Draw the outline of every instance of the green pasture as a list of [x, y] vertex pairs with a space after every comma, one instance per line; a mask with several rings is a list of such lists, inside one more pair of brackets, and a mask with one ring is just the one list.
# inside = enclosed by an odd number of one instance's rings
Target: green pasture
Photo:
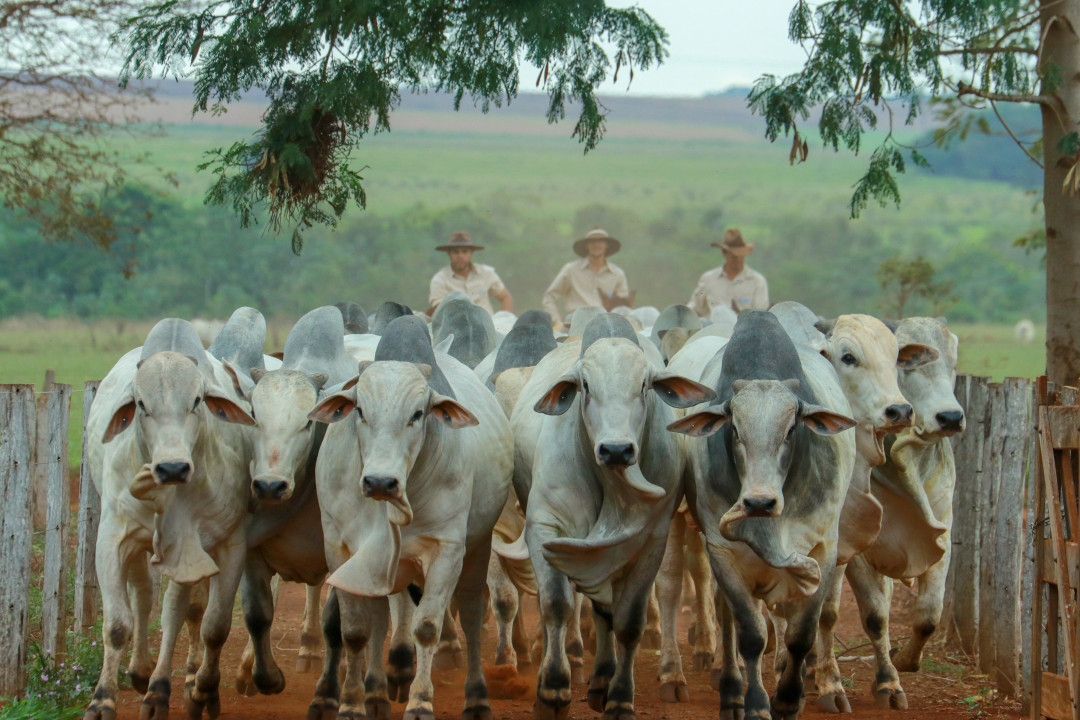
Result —
[[[73, 385], [71, 420], [69, 431], [71, 465], [77, 466], [81, 444], [82, 392], [84, 381], [102, 379], [115, 362], [128, 350], [141, 344], [152, 324], [108, 321], [88, 324], [64, 320], [10, 320], [0, 323], [0, 384], [27, 383], [41, 387], [47, 368], [56, 370], [56, 382]], [[1044, 371], [1045, 327], [1037, 326], [1035, 342], [1023, 346], [1014, 339], [1012, 326], [1003, 325], [960, 325], [950, 326], [960, 339], [959, 371], [991, 376], [996, 380], [1011, 376], [1034, 378]], [[270, 323], [268, 345], [288, 334], [288, 322]]]

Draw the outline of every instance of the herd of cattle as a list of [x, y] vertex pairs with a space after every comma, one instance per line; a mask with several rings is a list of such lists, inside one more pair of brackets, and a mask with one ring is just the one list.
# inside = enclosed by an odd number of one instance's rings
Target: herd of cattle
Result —
[[[489, 601], [498, 629], [497, 663], [513, 665], [526, 647], [516, 617], [522, 592], [538, 596], [542, 638], [534, 715], [541, 720], [564, 720], [570, 711], [571, 683], [585, 681], [580, 613], [591, 604], [596, 646], [587, 703], [608, 720], [634, 718], [634, 659], [648, 624], [660, 632], [662, 700], [682, 702], [689, 698], [675, 632], [686, 572], [696, 588], [693, 667], [711, 671], [722, 718], [798, 718], [805, 702], [804, 676], [812, 673], [819, 704], [832, 712], [851, 712], [832, 647], [842, 583], [848, 577], [878, 664], [872, 691], [880, 708], [907, 707], [897, 670], [914, 670], [940, 615], [950, 544], [953, 456], [947, 437], [964, 429], [964, 415], [953, 394], [958, 341], [941, 319], [911, 318], [888, 324], [865, 314], [823, 320], [795, 302], [703, 325], [685, 306], [607, 313], [589, 307], [576, 312], [566, 337], [556, 337], [545, 313], [493, 319], [462, 296], [450, 296], [428, 321], [390, 302], [369, 318], [353, 302], [312, 310], [291, 329], [280, 358], [264, 355], [265, 321], [256, 309], [239, 308], [206, 350], [192, 324], [162, 319], [103, 379], [89, 415], [91, 473], [103, 500], [96, 556], [104, 613], [104, 664], [85, 720], [114, 720], [121, 655], [133, 644], [128, 674], [142, 697], [142, 720], [167, 718], [174, 647], [183, 623], [190, 637], [184, 700], [189, 718], [219, 715], [220, 658], [238, 588], [249, 638], [236, 687], [245, 694], [282, 692], [285, 682], [269, 641], [275, 603], [274, 576], [309, 585], [300, 662], [317, 662], [321, 583], [332, 586], [321, 619], [326, 656], [307, 718], [389, 718], [392, 701], [406, 702], [405, 720], [433, 717], [432, 669], [438, 649], [456, 645], [455, 612], [466, 642], [465, 720], [492, 718], [479, 646]], [[911, 639], [892, 655], [888, 625], [893, 579], [919, 580]], [[151, 565], [169, 579], [161, 607], [161, 643], [155, 665], [148, 644], [152, 598]], [[762, 682], [761, 657], [775, 637], [777, 682], [771, 698]]]

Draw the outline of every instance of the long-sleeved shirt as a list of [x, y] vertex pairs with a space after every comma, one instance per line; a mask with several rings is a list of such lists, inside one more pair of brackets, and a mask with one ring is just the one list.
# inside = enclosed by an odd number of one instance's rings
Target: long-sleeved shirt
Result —
[[495, 314], [488, 295], [501, 295], [505, 290], [505, 286], [492, 266], [474, 263], [465, 277], [455, 273], [450, 266], [444, 267], [435, 274], [430, 282], [429, 306], [434, 307], [453, 291], [463, 292], [475, 304], [483, 308], [490, 314]]
[[736, 312], [749, 308], [766, 310], [769, 306], [768, 286], [764, 276], [746, 266], [732, 279], [727, 278], [722, 266], [703, 273], [687, 305], [700, 316], [709, 317], [713, 307], [720, 306], [732, 307]]
[[[589, 306], [603, 307], [601, 295], [625, 297], [630, 295], [625, 271], [608, 261], [598, 272], [591, 270], [588, 257], [572, 261], [563, 266], [543, 296], [542, 307], [554, 319], [561, 319], [580, 307]], [[558, 302], [561, 298], [565, 312], [559, 312]]]

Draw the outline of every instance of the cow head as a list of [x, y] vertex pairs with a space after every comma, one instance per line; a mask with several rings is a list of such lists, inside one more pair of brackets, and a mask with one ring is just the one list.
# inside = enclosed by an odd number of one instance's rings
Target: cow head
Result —
[[825, 334], [823, 354], [834, 367], [844, 393], [850, 404], [853, 416], [861, 431], [857, 436], [858, 451], [872, 466], [884, 463], [884, 439], [887, 434], [898, 432], [912, 424], [914, 410], [897, 385], [897, 368], [916, 368], [934, 361], [938, 351], [922, 343], [907, 343], [899, 345], [895, 336], [883, 322], [869, 315], [842, 315], [834, 321], [823, 321], [816, 326]]
[[670, 431], [698, 437], [707, 437], [717, 432], [727, 423], [731, 424], [731, 454], [741, 485], [739, 499], [724, 518], [729, 522], [742, 517], [772, 517], [781, 515], [784, 508], [783, 486], [794, 457], [800, 426], [820, 435], [830, 435], [855, 426], [854, 420], [819, 406], [803, 402], [794, 393], [799, 389], [799, 380], [736, 380], [733, 385], [733, 396], [726, 402], [686, 416], [667, 426]]
[[389, 519], [396, 525], [408, 525], [412, 519], [412, 509], [407, 496], [407, 479], [422, 449], [426, 435], [433, 422], [455, 429], [478, 425], [476, 417], [453, 399], [437, 393], [428, 385], [431, 366], [393, 361], [378, 361], [361, 365], [361, 371], [354, 385], [323, 400], [307, 417], [316, 421], [332, 423], [348, 419], [354, 426], [361, 456], [360, 489], [364, 496], [388, 502], [393, 509]]
[[254, 426], [253, 418], [200, 371], [194, 358], [171, 351], [157, 352], [139, 362], [130, 394], [113, 414], [102, 439], [106, 444], [133, 425], [137, 427], [137, 440], [151, 459], [150, 469], [156, 484], [177, 484], [186, 482], [194, 473], [193, 454], [205, 426], [210, 417], [229, 422]]
[[253, 367], [251, 373], [255, 383], [251, 392], [252, 414], [258, 423], [253, 442], [253, 457], [250, 466], [253, 493], [259, 500], [267, 502], [285, 501], [293, 496], [297, 472], [302, 472], [308, 461], [315, 440], [313, 422], [308, 415], [318, 402], [320, 391], [328, 377], [325, 373], [311, 374], [295, 370], [280, 369], [268, 372]]
[[935, 438], [950, 436], [962, 431], [965, 426], [965, 414], [954, 396], [958, 343], [957, 337], [948, 330], [943, 318], [915, 317], [902, 320], [897, 327], [896, 334], [899, 342], [920, 343], [936, 349], [938, 356], [935, 361], [911, 368], [900, 368], [898, 375], [899, 387], [914, 409], [914, 431], [922, 437]]
[[684, 408], [712, 399], [715, 395], [711, 389], [681, 376], [651, 369], [640, 347], [625, 338], [604, 338], [590, 344], [578, 362], [543, 395], [533, 408], [538, 412], [550, 415], [559, 415], [567, 412], [580, 392], [581, 398], [579, 405], [583, 425], [592, 444], [596, 463], [618, 469], [635, 465], [638, 461], [649, 405], [649, 392], [655, 393], [670, 406]]

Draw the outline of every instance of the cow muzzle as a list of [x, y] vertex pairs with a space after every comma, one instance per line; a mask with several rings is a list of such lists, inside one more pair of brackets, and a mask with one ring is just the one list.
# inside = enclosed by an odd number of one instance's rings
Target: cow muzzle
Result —
[[956, 434], [964, 430], [965, 420], [964, 412], [958, 410], [952, 411], [939, 412], [935, 415], [935, 419], [942, 432], [948, 435]]
[[267, 475], [253, 478], [252, 483], [252, 489], [254, 494], [259, 500], [268, 501], [282, 501], [288, 499], [291, 495], [291, 489], [287, 480], [277, 476]]
[[364, 475], [361, 480], [361, 489], [364, 496], [371, 499], [386, 502], [390, 507], [388, 511], [388, 519], [392, 524], [403, 526], [410, 524], [413, 518], [412, 508], [404, 492], [401, 484], [396, 477], [379, 475]]
[[192, 467], [191, 463], [183, 460], [172, 460], [156, 463], [153, 468], [153, 473], [156, 481], [163, 485], [170, 484], [181, 484], [186, 482], [190, 476], [192, 471]]
[[611, 467], [628, 467], [637, 463], [636, 447], [635, 443], [621, 442], [602, 442], [597, 445], [595, 453], [598, 464]]
[[782, 508], [782, 501], [777, 495], [770, 493], [757, 493], [745, 495], [741, 499], [741, 503], [747, 517], [774, 517], [780, 515]]
[[893, 432], [911, 426], [913, 422], [914, 411], [911, 405], [906, 403], [898, 403], [886, 407], [883, 413], [883, 428]]

